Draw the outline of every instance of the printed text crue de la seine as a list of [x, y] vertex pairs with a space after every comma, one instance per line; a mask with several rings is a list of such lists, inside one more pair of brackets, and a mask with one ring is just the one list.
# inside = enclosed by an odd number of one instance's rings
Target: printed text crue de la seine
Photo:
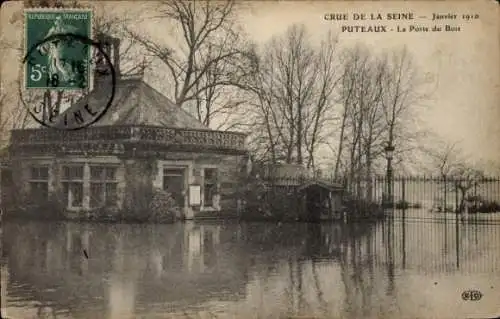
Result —
[[479, 15], [475, 13], [436, 12], [426, 15], [420, 15], [414, 12], [401, 12], [397, 13], [391, 12], [384, 13], [378, 12], [341, 12], [339, 13], [325, 13], [323, 19], [333, 23], [338, 21], [341, 32], [355, 33], [360, 32], [375, 32], [379, 33], [390, 32], [458, 32], [463, 31], [464, 24], [471, 21], [479, 19]]

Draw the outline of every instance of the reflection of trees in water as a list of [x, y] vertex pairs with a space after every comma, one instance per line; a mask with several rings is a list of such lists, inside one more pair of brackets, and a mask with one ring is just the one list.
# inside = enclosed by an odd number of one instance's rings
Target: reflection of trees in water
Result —
[[[212, 299], [237, 299], [244, 295], [249, 268], [258, 285], [254, 294], [263, 298], [262, 305], [273, 303], [266, 294], [279, 298], [290, 313], [307, 315], [313, 313], [325, 316], [344, 307], [339, 316], [366, 317], [376, 308], [388, 312], [398, 287], [394, 278], [403, 267], [424, 272], [445, 270], [438, 264], [455, 264], [456, 242], [462, 250], [459, 255], [465, 260], [481, 255], [481, 250], [492, 246], [500, 232], [483, 228], [478, 230], [462, 224], [457, 242], [454, 224], [445, 225], [409, 223], [403, 228], [401, 223], [378, 225], [358, 224], [279, 224], [203, 225], [197, 224], [149, 225], [49, 224], [34, 223], [5, 225], [4, 246], [10, 272], [9, 295], [25, 300], [34, 300], [53, 305], [58, 313], [70, 312], [75, 315], [85, 313], [92, 318], [92, 311], [107, 312], [110, 317], [126, 317], [118, 308], [133, 312], [143, 308], [157, 308], [164, 312], [166, 306], [182, 302], [189, 308]], [[498, 256], [492, 256], [490, 267], [498, 265]], [[442, 253], [446, 246], [450, 252], [448, 256]], [[84, 258], [83, 249], [87, 250], [89, 259]], [[260, 309], [257, 305], [255, 311], [270, 311]]]
[[[332, 288], [344, 283], [345, 294], [346, 298], [341, 304], [347, 307], [346, 311], [350, 311], [361, 316], [371, 310], [371, 298], [374, 282], [374, 262], [372, 245], [373, 237], [368, 225], [356, 225], [325, 224], [321, 225], [307, 225], [299, 243], [294, 247], [286, 247], [290, 241], [269, 243], [269, 246], [262, 242], [262, 236], [255, 241], [249, 240], [246, 245], [256, 245], [270, 252], [274, 252], [277, 245], [282, 244], [282, 250], [289, 252], [281, 258], [286, 274], [288, 285], [281, 293], [286, 294], [287, 306], [287, 315], [312, 315], [329, 316], [335, 309], [335, 300], [338, 296], [338, 292], [331, 292]], [[338, 263], [341, 269], [339, 278], [331, 278], [328, 274], [331, 270], [332, 262]], [[263, 281], [262, 276], [275, 276], [276, 274], [262, 274], [258, 281]], [[259, 292], [263, 294], [270, 293], [267, 288], [263, 289]], [[279, 263], [275, 258], [274, 262]]]
[[[469, 250], [480, 247], [476, 241], [491, 248], [486, 236], [468, 236], [465, 230], [461, 230], [456, 241], [455, 224], [447, 225], [448, 229], [439, 224], [410, 222], [406, 224], [395, 221], [376, 225], [297, 225], [297, 229], [290, 233], [295, 234], [300, 230], [301, 235], [297, 238], [284, 238], [289, 225], [268, 225], [260, 229], [256, 227], [242, 235], [244, 245], [249, 247], [248, 251], [258, 262], [266, 264], [256, 268], [259, 285], [255, 284], [253, 294], [263, 299], [264, 304], [276, 304], [273, 309], [255, 307], [262, 317], [271, 312], [270, 318], [284, 312], [288, 315], [322, 315], [327, 317], [340, 308], [344, 308], [342, 312], [335, 314], [339, 317], [366, 318], [378, 313], [381, 315], [398, 313], [398, 297], [404, 283], [398, 285], [397, 276], [407, 276], [407, 271], [438, 275], [446, 271], [442, 266], [451, 263], [453, 271], [457, 271], [454, 251], [457, 243], [463, 253]], [[282, 288], [279, 297], [275, 294], [283, 283], [287, 289]], [[441, 254], [446, 246], [450, 252], [449, 256]], [[269, 271], [270, 265], [277, 265], [274, 272]], [[461, 242], [470, 238], [468, 247]], [[492, 232], [490, 238], [497, 238], [496, 233]], [[282, 309], [282, 300], [288, 310]]]
[[371, 298], [373, 289], [374, 279], [373, 267], [374, 261], [371, 252], [372, 232], [368, 231], [362, 237], [353, 237], [352, 233], [358, 233], [355, 225], [352, 229], [347, 229], [346, 234], [341, 243], [341, 260], [340, 262], [341, 276], [345, 291], [344, 306], [344, 311], [354, 317], [358, 316], [363, 317], [371, 310]]
[[317, 295], [317, 297], [319, 304], [320, 309], [323, 314], [326, 315], [328, 314], [328, 305], [325, 299], [324, 300], [324, 296], [322, 288], [320, 284], [320, 279], [318, 273], [317, 267], [317, 263], [313, 261], [312, 265], [312, 269], [314, 282], [314, 289]]
[[484, 256], [486, 251], [494, 251], [498, 252], [493, 243], [500, 242], [500, 227], [496, 225], [474, 225], [452, 220], [444, 221], [400, 221], [396, 220], [377, 227], [376, 232], [384, 237], [383, 244], [374, 244], [385, 248], [385, 255], [377, 254], [377, 264], [382, 266], [393, 265], [395, 269], [402, 269], [416, 271], [427, 274], [449, 272], [489, 272], [500, 266], [500, 262], [497, 257], [498, 253], [490, 254], [493, 258], [486, 262]]

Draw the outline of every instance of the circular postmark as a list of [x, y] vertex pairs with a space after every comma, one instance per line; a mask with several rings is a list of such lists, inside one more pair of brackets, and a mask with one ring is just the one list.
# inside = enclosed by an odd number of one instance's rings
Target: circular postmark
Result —
[[[24, 76], [32, 79], [45, 81], [42, 88], [21, 88], [20, 97], [22, 103], [35, 121], [44, 126], [56, 129], [67, 130], [78, 130], [89, 126], [101, 119], [112, 104], [114, 98], [116, 86], [116, 73], [108, 53], [103, 49], [110, 44], [95, 41], [85, 36], [69, 33], [52, 35], [37, 43], [29, 49], [23, 60]], [[76, 58], [61, 55], [63, 48], [76, 48], [81, 54], [73, 54]], [[47, 65], [35, 63], [39, 57], [46, 55]]]

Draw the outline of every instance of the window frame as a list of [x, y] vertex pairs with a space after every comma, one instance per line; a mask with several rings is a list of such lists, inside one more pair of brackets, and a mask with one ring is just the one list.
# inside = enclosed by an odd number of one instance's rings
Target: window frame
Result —
[[[61, 167], [62, 174], [60, 182], [63, 189], [63, 193], [65, 205], [66, 208], [71, 209], [80, 209], [84, 208], [85, 194], [85, 173], [86, 163], [63, 163]], [[81, 185], [81, 199], [79, 205], [73, 205], [73, 201], [70, 202], [69, 193], [70, 195], [71, 186], [76, 184]], [[65, 177], [65, 168], [71, 169], [76, 167], [82, 167], [82, 172], [81, 176], [76, 176], [76, 178], [73, 178], [70, 173]], [[66, 192], [66, 187], [69, 189]]]
[[[89, 163], [87, 164], [89, 172], [88, 176], [89, 202], [89, 209], [96, 209], [104, 207], [118, 207], [118, 186], [119, 182], [117, 177], [119, 169], [119, 165], [114, 164], [100, 163]], [[93, 200], [93, 185], [99, 185], [101, 198], [97, 205]], [[103, 169], [98, 179], [92, 174], [92, 169], [96, 168]], [[114, 193], [113, 197], [108, 194], [108, 185], [112, 185], [114, 189]], [[114, 172], [112, 178], [108, 178], [108, 170], [113, 170]], [[113, 198], [114, 197], [114, 200], [110, 200], [109, 197]]]
[[[29, 198], [33, 200], [48, 200], [50, 193], [49, 189], [50, 175], [50, 166], [46, 164], [34, 164], [29, 166], [28, 190]], [[45, 196], [37, 196], [33, 194], [34, 190], [33, 185], [43, 185], [44, 189]], [[46, 169], [47, 173], [46, 176], [39, 176], [44, 174], [38, 174], [35, 179], [33, 175], [33, 170], [39, 170], [42, 169]], [[38, 191], [39, 187], [37, 186], [36, 188]]]

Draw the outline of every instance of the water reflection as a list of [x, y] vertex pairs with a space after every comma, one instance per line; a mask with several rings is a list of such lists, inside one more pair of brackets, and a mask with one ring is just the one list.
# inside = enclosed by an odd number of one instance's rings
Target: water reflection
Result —
[[[500, 230], [498, 226], [476, 225], [448, 222], [418, 222], [401, 220], [376, 225], [362, 224], [211, 224], [127, 225], [56, 223], [8, 223], [4, 227], [2, 270], [2, 311], [10, 317], [35, 318], [163, 318], [179, 314], [187, 318], [224, 317], [277, 318], [286, 316], [313, 315], [329, 318], [449, 317], [453, 310], [460, 317], [499, 309], [494, 294], [500, 286], [498, 271], [500, 264]], [[484, 291], [483, 300], [475, 305], [460, 303], [459, 291], [472, 287]]]

